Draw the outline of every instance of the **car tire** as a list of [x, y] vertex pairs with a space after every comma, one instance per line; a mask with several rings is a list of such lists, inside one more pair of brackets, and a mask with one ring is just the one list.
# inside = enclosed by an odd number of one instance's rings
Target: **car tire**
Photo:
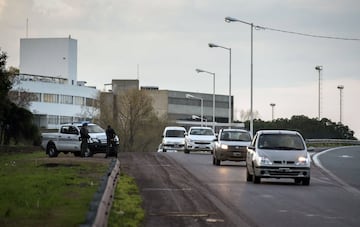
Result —
[[253, 175], [250, 174], [248, 169], [246, 166], [246, 178], [247, 182], [251, 182], [253, 179]]
[[52, 158], [52, 157], [56, 157], [58, 156], [58, 152], [55, 145], [53, 144], [49, 144], [47, 147], [46, 151], [47, 151], [48, 156]]
[[218, 159], [214, 156], [215, 161], [215, 165], [218, 166], [222, 165], [221, 164], [221, 160]]
[[165, 149], [161, 150], [164, 152], [167, 152], [167, 150]]
[[310, 177], [308, 178], [303, 178], [302, 181], [302, 185], [304, 185], [308, 186], [310, 183]]
[[215, 165], [216, 161], [215, 162], [215, 157], [213, 155], [213, 163], [212, 161], [213, 165]]
[[261, 177], [254, 175], [253, 175], [252, 179], [254, 184], [260, 184], [261, 182]]
[[185, 148], [184, 152], [185, 154], [189, 154], [191, 152], [189, 150]]

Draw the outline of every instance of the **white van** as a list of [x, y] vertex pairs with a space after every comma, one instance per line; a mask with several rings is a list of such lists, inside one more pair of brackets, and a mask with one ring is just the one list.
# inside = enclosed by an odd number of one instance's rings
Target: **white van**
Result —
[[173, 126], [169, 126], [164, 129], [162, 143], [162, 151], [165, 152], [170, 151], [168, 150], [177, 151], [183, 151], [184, 149], [185, 143], [185, 139], [186, 129], [183, 127]]

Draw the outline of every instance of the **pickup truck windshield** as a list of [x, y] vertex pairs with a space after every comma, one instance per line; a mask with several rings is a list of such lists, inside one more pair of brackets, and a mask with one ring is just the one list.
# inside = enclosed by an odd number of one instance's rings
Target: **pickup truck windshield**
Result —
[[[103, 130], [100, 126], [96, 125], [88, 125], [88, 129], [89, 133], [103, 133], [105, 132], [104, 129]], [[82, 126], [78, 127], [81, 129]]]

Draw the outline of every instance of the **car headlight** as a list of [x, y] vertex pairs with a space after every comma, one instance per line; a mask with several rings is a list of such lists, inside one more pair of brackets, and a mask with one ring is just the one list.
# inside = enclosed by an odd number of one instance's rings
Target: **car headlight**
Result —
[[309, 159], [307, 157], [301, 156], [298, 158], [298, 162], [297, 160], [296, 165], [307, 165], [309, 163]]
[[224, 144], [221, 144], [220, 148], [221, 146], [221, 149], [226, 150], [228, 149], [228, 145]]
[[257, 156], [257, 161], [259, 165], [272, 165], [273, 163], [271, 162], [269, 158], [265, 157], [263, 157], [259, 156], [258, 158]]

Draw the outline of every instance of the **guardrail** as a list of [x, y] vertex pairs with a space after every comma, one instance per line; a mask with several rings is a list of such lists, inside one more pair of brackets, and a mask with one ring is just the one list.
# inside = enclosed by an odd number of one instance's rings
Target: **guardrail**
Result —
[[355, 145], [360, 145], [360, 141], [359, 140], [355, 140], [339, 139], [306, 139], [306, 143], [309, 144], [338, 144]]
[[118, 159], [114, 159], [110, 164], [109, 169], [104, 177], [102, 177], [100, 185], [98, 190], [95, 194], [93, 200], [90, 204], [90, 208], [87, 214], [85, 223], [79, 226], [84, 227], [107, 227], [108, 219], [110, 212], [114, 196], [115, 189], [120, 175], [120, 163]]

